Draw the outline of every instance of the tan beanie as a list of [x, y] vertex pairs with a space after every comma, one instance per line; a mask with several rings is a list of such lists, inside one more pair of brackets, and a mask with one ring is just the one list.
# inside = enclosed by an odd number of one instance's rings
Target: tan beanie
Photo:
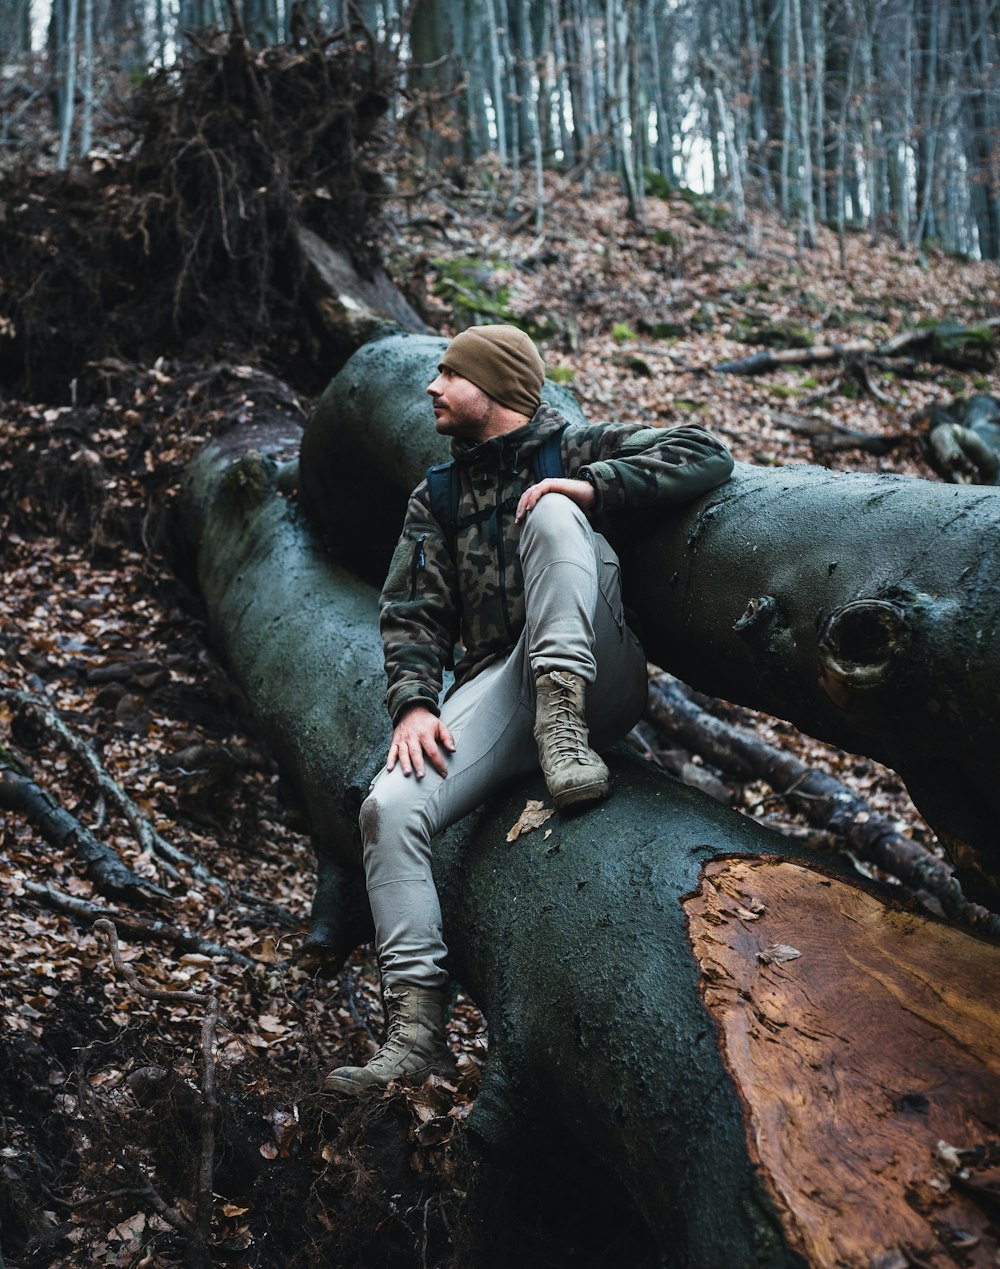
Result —
[[545, 377], [544, 363], [532, 340], [520, 329], [507, 325], [472, 326], [456, 336], [447, 347], [441, 359], [441, 365], [466, 378], [504, 406], [530, 417], [539, 405], [542, 385]]

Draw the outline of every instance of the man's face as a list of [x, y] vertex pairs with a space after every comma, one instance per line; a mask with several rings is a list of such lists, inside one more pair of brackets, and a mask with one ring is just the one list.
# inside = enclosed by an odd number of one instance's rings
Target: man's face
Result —
[[487, 439], [498, 430], [504, 430], [493, 426], [497, 403], [471, 381], [441, 365], [437, 378], [428, 386], [427, 391], [431, 397], [436, 421], [436, 430], [443, 435], [459, 437], [476, 442]]

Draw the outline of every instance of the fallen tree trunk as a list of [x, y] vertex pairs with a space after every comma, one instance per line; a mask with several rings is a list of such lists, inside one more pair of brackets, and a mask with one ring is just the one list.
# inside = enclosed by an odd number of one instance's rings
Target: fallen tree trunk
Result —
[[[968, 896], [995, 909], [1000, 898], [1000, 856], [995, 828], [1000, 812], [995, 718], [1000, 710], [1000, 501], [993, 489], [950, 487], [904, 477], [841, 474], [813, 466], [767, 469], [739, 464], [732, 480], [686, 509], [663, 515], [651, 524], [639, 554], [625, 562], [626, 600], [637, 614], [649, 658], [705, 693], [767, 711], [849, 752], [871, 755], [900, 773], [923, 815], [949, 844]], [[303, 505], [351, 565], [375, 583], [382, 580], [409, 492], [428, 465], [447, 455], [447, 442], [435, 434], [424, 394], [445, 341], [402, 336], [363, 347], [330, 384], [305, 431], [301, 456]], [[546, 385], [546, 397], [556, 400], [555, 385]]]
[[970, 398], [957, 398], [946, 404], [936, 404], [918, 411], [910, 420], [910, 427], [923, 433], [922, 439], [927, 460], [938, 475], [951, 483], [1000, 484], [1000, 402], [995, 397], [975, 395]]
[[[617, 792], [608, 804], [507, 841], [526, 799], [543, 795], [540, 776], [523, 782], [437, 840], [434, 860], [453, 972], [490, 1018], [490, 1061], [470, 1127], [497, 1148], [532, 1132], [554, 1135], [623, 1183], [659, 1244], [665, 1264], [693, 1268], [901, 1264], [902, 1249], [931, 1256], [959, 1229], [989, 1258], [998, 1248], [982, 1199], [948, 1182], [938, 1144], [974, 1151], [993, 1132], [1000, 1085], [1000, 1019], [989, 983], [998, 968], [996, 946], [884, 903], [864, 884], [844, 876], [627, 754], [612, 757]], [[386, 738], [374, 591], [333, 562], [311, 535], [295, 505], [279, 494], [270, 458], [238, 456], [247, 443], [280, 455], [291, 438], [241, 433], [205, 449], [189, 474], [183, 504], [212, 628], [252, 704], [264, 735], [299, 785], [307, 804], [324, 877], [316, 915], [340, 955], [354, 944], [349, 905], [342, 892], [358, 859], [356, 809], [382, 757]]]
[[1000, 325], [1000, 319], [991, 317], [969, 328], [950, 322], [903, 331], [879, 343], [868, 340], [853, 340], [840, 344], [815, 345], [774, 350], [769, 349], [738, 360], [721, 363], [713, 367], [718, 372], [752, 375], [765, 373], [791, 365], [801, 366], [858, 359], [899, 357], [904, 354], [947, 366], [980, 369], [989, 368], [995, 359], [996, 339], [995, 331]]

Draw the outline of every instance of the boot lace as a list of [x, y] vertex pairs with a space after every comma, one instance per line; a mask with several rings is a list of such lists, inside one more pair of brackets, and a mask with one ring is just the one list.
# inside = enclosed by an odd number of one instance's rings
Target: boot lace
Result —
[[406, 1049], [406, 1042], [401, 1033], [403, 1029], [403, 1020], [401, 1007], [404, 997], [386, 988], [384, 995], [387, 1012], [389, 1016], [386, 1037], [384, 1042], [377, 1051], [372, 1060], [384, 1057], [394, 1057], [400, 1052]]
[[577, 710], [573, 699], [572, 688], [555, 679], [555, 689], [549, 698], [551, 722], [551, 727], [546, 730], [546, 746], [556, 760], [587, 762], [590, 757], [587, 729]]

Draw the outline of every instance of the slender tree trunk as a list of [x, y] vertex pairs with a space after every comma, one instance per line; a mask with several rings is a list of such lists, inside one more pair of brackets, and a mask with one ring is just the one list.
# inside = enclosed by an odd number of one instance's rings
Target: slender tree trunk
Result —
[[962, 0], [961, 6], [967, 54], [970, 130], [966, 149], [969, 159], [971, 200], [977, 229], [980, 254], [985, 259], [1000, 259], [1000, 110], [996, 105], [997, 47], [991, 36], [986, 0]]
[[791, 176], [795, 159], [793, 144], [794, 114], [792, 100], [791, 41], [791, 22], [790, 7], [793, 0], [780, 0], [780, 42], [781, 108], [781, 157], [780, 180], [780, 205], [783, 216], [788, 217], [791, 209]]
[[874, 122], [874, 86], [872, 30], [861, 14], [865, 0], [852, 0], [851, 6], [858, 35], [860, 74], [859, 104], [867, 213], [872, 233], [872, 242], [877, 238], [879, 230], [878, 218], [880, 205], [878, 176], [880, 155], [876, 146]]
[[588, 0], [576, 0], [581, 41], [584, 117], [584, 148], [587, 161], [583, 181], [583, 190], [586, 195], [592, 188], [592, 165], [596, 158], [600, 120], [598, 108], [597, 70]]
[[746, 154], [747, 173], [759, 186], [767, 201], [774, 203], [774, 188], [766, 152], [768, 142], [762, 82], [762, 59], [763, 55], [754, 0], [741, 0], [741, 28], [748, 67], [748, 105], [746, 114], [747, 145], [741, 152]]
[[729, 175], [729, 193], [736, 222], [741, 228], [746, 222], [746, 210], [741, 161], [736, 142], [735, 125], [732, 114], [728, 109], [721, 89], [717, 85], [714, 90], [715, 99], [726, 147], [727, 167]]
[[807, 248], [813, 249], [816, 237], [813, 185], [813, 157], [811, 145], [812, 130], [810, 123], [808, 69], [806, 59], [801, 0], [790, 0], [793, 36], [795, 44], [796, 67], [798, 82], [798, 109], [797, 113], [799, 140], [800, 195], [799, 203], [803, 238]]
[[920, 246], [925, 236], [937, 234], [934, 212], [933, 181], [937, 158], [937, 143], [941, 117], [938, 101], [938, 0], [922, 0], [921, 16], [923, 20], [918, 25], [919, 38], [918, 51], [923, 55], [924, 69], [922, 77], [921, 108], [921, 127], [917, 150], [918, 200], [917, 223], [914, 236], [915, 245]]
[[520, 36], [521, 42], [518, 52], [518, 60], [523, 69], [521, 80], [526, 98], [522, 103], [521, 115], [527, 130], [525, 139], [530, 150], [534, 180], [534, 194], [535, 200], [534, 225], [536, 233], [541, 233], [544, 222], [545, 200], [542, 147], [539, 123], [539, 98], [535, 87], [538, 69], [534, 51], [529, 0], [520, 0]]
[[510, 6], [519, 2], [519, 0], [494, 0], [497, 7], [497, 16], [501, 23], [499, 28], [502, 62], [504, 70], [502, 87], [501, 106], [505, 113], [507, 139], [511, 164], [511, 199], [515, 200], [520, 196], [522, 134], [520, 127], [520, 113], [515, 99], [517, 90], [512, 91], [512, 85], [515, 81], [515, 58], [511, 42]]
[[644, 230], [644, 209], [635, 162], [633, 136], [636, 121], [629, 118], [628, 109], [631, 100], [630, 83], [630, 27], [633, 14], [633, 3], [616, 0], [614, 16], [615, 20], [613, 44], [615, 50], [614, 63], [616, 80], [613, 98], [614, 124], [623, 182], [626, 194], [629, 218]]
[[647, 0], [645, 26], [650, 61], [651, 95], [656, 117], [657, 142], [654, 166], [666, 181], [672, 185], [674, 179], [671, 135], [670, 110], [667, 105], [668, 95], [661, 58], [658, 24], [658, 6], [655, 0]]
[[566, 33], [562, 19], [559, 0], [550, 0], [548, 12], [551, 32], [551, 50], [553, 62], [553, 77], [554, 107], [558, 122], [558, 147], [562, 152], [562, 164], [565, 169], [571, 169], [575, 164], [577, 158], [575, 129], [576, 125], [569, 67], [570, 59], [567, 47]]
[[814, 198], [817, 215], [821, 224], [826, 224], [828, 217], [828, 156], [825, 148], [826, 134], [825, 105], [826, 47], [822, 8], [819, 0], [812, 0], [810, 7], [810, 19], [813, 69], [811, 83], [812, 148], [816, 165], [816, 174], [814, 182]]
[[84, 0], [84, 21], [83, 25], [84, 49], [83, 97], [81, 122], [80, 155], [85, 158], [91, 149], [92, 139], [94, 104], [94, 58], [95, 54], [94, 35], [94, 0]]
[[899, 145], [898, 170], [898, 234], [903, 245], [908, 245], [911, 237], [912, 206], [910, 169], [913, 151], [914, 117], [914, 49], [915, 25], [912, 12], [908, 10], [904, 18], [904, 42], [903, 127]]
[[57, 162], [57, 170], [66, 170], [68, 164], [75, 104], [77, 64], [77, 46], [78, 0], [68, 0], [63, 57], [65, 94], [63, 99], [60, 123], [60, 141]]
[[498, 21], [496, 0], [485, 0], [486, 17], [490, 55], [490, 90], [493, 107], [498, 159], [501, 170], [506, 169], [508, 162], [507, 115], [504, 90], [505, 70], [498, 32]]

